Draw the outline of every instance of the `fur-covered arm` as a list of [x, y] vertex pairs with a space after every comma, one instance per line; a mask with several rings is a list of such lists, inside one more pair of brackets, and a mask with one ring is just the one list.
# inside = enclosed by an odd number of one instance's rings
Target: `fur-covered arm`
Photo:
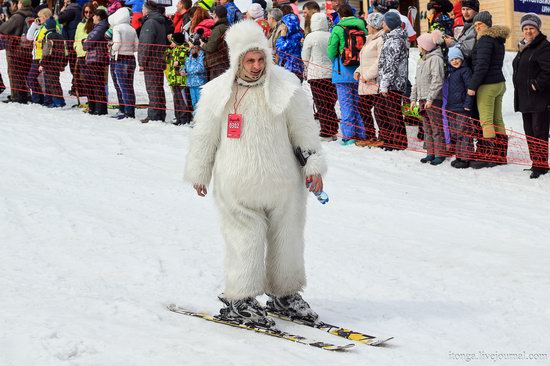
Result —
[[190, 148], [187, 157], [184, 179], [193, 184], [201, 184], [207, 187], [211, 179], [217, 149], [220, 143], [221, 123], [221, 117], [217, 117], [212, 114], [208, 107], [207, 101], [212, 99], [202, 97], [199, 102], [194, 120], [195, 124], [191, 138]]
[[289, 135], [293, 148], [300, 147], [303, 151], [308, 151], [313, 154], [308, 158], [307, 163], [303, 168], [303, 172], [305, 177], [312, 175], [322, 175], [326, 174], [327, 168], [326, 162], [323, 154], [319, 136], [319, 127], [313, 118], [312, 110], [310, 103], [304, 90], [299, 87], [295, 93], [289, 107], [286, 112], [286, 116], [288, 123]]

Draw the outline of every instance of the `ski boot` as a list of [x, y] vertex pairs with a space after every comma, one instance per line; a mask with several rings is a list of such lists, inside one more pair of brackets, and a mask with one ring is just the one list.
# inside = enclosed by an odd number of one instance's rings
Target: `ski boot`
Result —
[[308, 303], [303, 299], [299, 293], [296, 293], [291, 295], [280, 297], [268, 294], [270, 298], [265, 305], [268, 312], [276, 313], [289, 318], [301, 320], [314, 323], [318, 318], [318, 314], [313, 311]]
[[274, 327], [275, 323], [267, 314], [266, 310], [262, 307], [256, 299], [251, 297], [232, 301], [225, 298], [222, 294], [217, 297], [227, 306], [220, 310], [220, 318], [242, 324], [267, 328]]

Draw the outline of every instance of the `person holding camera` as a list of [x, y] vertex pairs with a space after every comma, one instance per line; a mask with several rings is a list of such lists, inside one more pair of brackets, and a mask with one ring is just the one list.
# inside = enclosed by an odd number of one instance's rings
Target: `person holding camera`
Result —
[[211, 35], [205, 43], [201, 41], [200, 45], [205, 54], [205, 61], [209, 80], [216, 78], [227, 70], [229, 63], [229, 59], [227, 47], [224, 39], [225, 37], [225, 33], [229, 27], [229, 24], [227, 18], [227, 11], [226, 7], [220, 5], [215, 8], [213, 19], [215, 23], [212, 29]]

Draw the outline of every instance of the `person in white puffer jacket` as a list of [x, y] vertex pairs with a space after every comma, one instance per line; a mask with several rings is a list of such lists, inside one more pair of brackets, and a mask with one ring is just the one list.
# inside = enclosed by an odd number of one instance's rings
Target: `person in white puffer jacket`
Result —
[[116, 89], [119, 105], [119, 111], [113, 118], [121, 119], [126, 118], [135, 118], [135, 104], [136, 100], [133, 83], [136, 65], [135, 54], [138, 49], [138, 45], [139, 41], [135, 29], [130, 25], [131, 17], [129, 8], [124, 7], [119, 9], [108, 18], [108, 22], [112, 28], [112, 44], [110, 50], [111, 58], [110, 62], [111, 72], [111, 76]]
[[338, 130], [338, 118], [335, 111], [335, 106], [337, 99], [336, 87], [332, 82], [332, 61], [328, 58], [327, 51], [330, 35], [326, 13], [315, 13], [311, 15], [310, 24], [311, 31], [306, 37], [303, 44], [302, 53], [302, 59], [306, 66], [306, 77], [311, 89], [315, 105], [317, 111], [316, 116], [320, 123], [321, 129], [320, 134], [322, 141], [335, 141]]
[[[227, 32], [225, 38], [229, 49], [230, 67], [226, 72], [203, 86], [195, 117], [195, 123], [185, 171], [185, 179], [193, 185], [199, 196], [205, 196], [210, 180], [214, 177], [214, 195], [220, 211], [223, 235], [226, 243], [225, 260], [225, 293], [219, 297], [226, 305], [220, 312], [223, 318], [241, 323], [254, 323], [269, 327], [274, 324], [254, 297], [266, 293], [271, 297], [266, 306], [269, 310], [313, 321], [318, 317], [298, 293], [306, 286], [304, 259], [304, 233], [307, 192], [305, 181], [311, 182], [310, 191], [321, 192], [326, 165], [318, 136], [319, 130], [312, 113], [309, 100], [298, 79], [294, 74], [273, 63], [268, 42], [261, 28], [253, 20], [235, 23]], [[303, 168], [295, 156], [295, 148], [310, 154]]]

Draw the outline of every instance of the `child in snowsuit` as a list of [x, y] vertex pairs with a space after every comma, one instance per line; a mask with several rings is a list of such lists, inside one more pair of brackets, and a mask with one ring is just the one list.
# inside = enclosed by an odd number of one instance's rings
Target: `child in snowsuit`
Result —
[[186, 58], [185, 63], [185, 73], [187, 77], [187, 86], [189, 87], [192, 101], [193, 110], [196, 110], [196, 106], [200, 98], [200, 91], [202, 87], [207, 81], [207, 74], [204, 60], [205, 56], [204, 51], [197, 46], [195, 46], [191, 51], [190, 56]]
[[52, 103], [46, 106], [50, 108], [57, 108], [64, 107], [66, 104], [64, 100], [63, 93], [60, 82], [60, 74], [64, 69], [67, 62], [68, 55], [65, 42], [63, 36], [57, 32], [57, 21], [51, 16], [45, 23], [46, 33], [42, 41], [42, 59], [40, 63], [39, 71], [44, 72], [45, 86], [45, 91], [52, 96]]
[[445, 159], [445, 146], [443, 124], [441, 111], [442, 103], [442, 92], [445, 75], [445, 63], [442, 49], [437, 45], [443, 42], [441, 32], [437, 30], [432, 33], [424, 33], [417, 40], [421, 56], [421, 60], [417, 63], [416, 79], [411, 92], [411, 105], [412, 109], [418, 101], [423, 116], [423, 122], [427, 152], [427, 156], [421, 159], [422, 163], [429, 163], [432, 165], [440, 165]]
[[189, 48], [185, 45], [185, 36], [181, 33], [174, 33], [172, 39], [173, 47], [169, 47], [165, 52], [167, 66], [165, 70], [165, 74], [173, 95], [174, 109], [176, 120], [174, 124], [178, 125], [190, 123], [192, 118], [189, 111], [186, 89], [187, 77], [179, 72], [184, 65], [189, 54]]
[[455, 144], [456, 158], [451, 164], [455, 168], [460, 169], [469, 167], [469, 162], [473, 157], [474, 150], [473, 145], [473, 137], [474, 131], [470, 116], [474, 101], [473, 97], [467, 95], [467, 87], [470, 81], [472, 74], [471, 70], [464, 61], [464, 57], [461, 51], [458, 47], [451, 47], [448, 52], [449, 68], [449, 72], [444, 84], [444, 89], [443, 93], [445, 102], [444, 107], [448, 112], [449, 130], [451, 138], [451, 143]]

